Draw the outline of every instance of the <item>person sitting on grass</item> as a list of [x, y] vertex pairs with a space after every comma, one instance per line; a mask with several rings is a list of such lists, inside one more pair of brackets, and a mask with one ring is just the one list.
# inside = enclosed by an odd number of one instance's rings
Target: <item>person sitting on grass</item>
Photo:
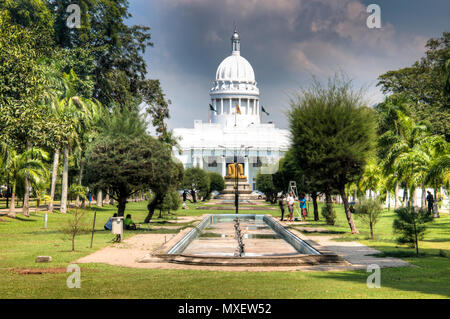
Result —
[[130, 230], [136, 230], [136, 224], [132, 221], [131, 214], [127, 214], [127, 215], [124, 221], [125, 229]]
[[113, 216], [113, 217], [110, 217], [107, 222], [104, 226], [104, 229], [107, 230], [111, 231], [112, 229], [112, 218], [115, 217], [119, 216], [118, 215], [116, 212]]

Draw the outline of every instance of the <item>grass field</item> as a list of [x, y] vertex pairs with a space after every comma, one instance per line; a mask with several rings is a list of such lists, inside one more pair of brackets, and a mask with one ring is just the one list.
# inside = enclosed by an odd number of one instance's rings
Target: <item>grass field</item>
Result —
[[[116, 210], [112, 205], [97, 209], [96, 231], [93, 248], [89, 248], [91, 235], [87, 233], [76, 238], [76, 252], [71, 252], [71, 242], [61, 234], [61, 227], [71, 215], [55, 213], [49, 215], [48, 227], [44, 230], [43, 213], [32, 214], [30, 218], [20, 217], [14, 220], [2, 216], [0, 222], [0, 298], [224, 298], [450, 298], [450, 217], [445, 213], [431, 225], [425, 239], [420, 245], [421, 256], [415, 257], [413, 249], [397, 246], [392, 233], [393, 212], [386, 212], [375, 228], [375, 241], [368, 239], [368, 229], [355, 220], [361, 234], [351, 236], [341, 205], [336, 205], [338, 218], [336, 226], [326, 226], [323, 221], [313, 222], [311, 214], [308, 218], [312, 225], [326, 228], [340, 236], [340, 240], [356, 240], [380, 250], [382, 254], [402, 258], [416, 267], [381, 269], [381, 289], [368, 289], [366, 283], [368, 274], [364, 271], [314, 272], [238, 272], [220, 271], [135, 269], [98, 264], [82, 264], [82, 285], [80, 289], [69, 289], [66, 285], [67, 273], [19, 274], [19, 270], [41, 268], [64, 269], [69, 264], [79, 258], [110, 244], [113, 235], [103, 229], [103, 225]], [[195, 209], [194, 204], [189, 204], [190, 210], [178, 210], [172, 218], [154, 219], [152, 223], [162, 226], [170, 224], [177, 215], [201, 215], [215, 212]], [[135, 222], [142, 222], [146, 214], [146, 203], [128, 203], [126, 213], [131, 213]], [[37, 264], [33, 261], [37, 255], [51, 255], [54, 261], [47, 264]], [[152, 229], [150, 233], [174, 233], [173, 228]], [[278, 215], [278, 211], [265, 210], [258, 213]], [[148, 231], [127, 231], [125, 237]]]

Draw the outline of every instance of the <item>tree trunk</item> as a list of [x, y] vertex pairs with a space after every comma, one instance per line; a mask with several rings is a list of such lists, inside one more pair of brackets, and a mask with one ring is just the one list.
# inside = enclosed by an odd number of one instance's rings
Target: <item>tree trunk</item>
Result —
[[[27, 173], [25, 177], [25, 189], [23, 205], [23, 215], [27, 216], [28, 217], [30, 216], [29, 211], [30, 190], [30, 185], [29, 174]], [[27, 141], [26, 151], [27, 149], [27, 151], [31, 149], [31, 142]]]
[[56, 149], [55, 151], [53, 163], [52, 174], [51, 186], [50, 193], [50, 202], [48, 208], [49, 212], [53, 212], [54, 207], [54, 203], [56, 185], [58, 172], [59, 153], [59, 149]]
[[107, 189], [106, 192], [105, 197], [105, 201], [106, 205], [110, 204], [110, 202], [109, 189]]
[[118, 206], [117, 204], [118, 212], [118, 216], [123, 218], [125, 210], [128, 196], [123, 196], [118, 198]]
[[353, 199], [353, 200], [356, 204], [357, 200], [357, 190], [354, 190]]
[[148, 215], [146, 217], [144, 222], [146, 223], [150, 223], [151, 220], [154, 213], [155, 208], [162, 202], [163, 198], [163, 196], [157, 193], [156, 192], [155, 197], [147, 206], [148, 211]]
[[193, 199], [193, 203], [196, 203], [197, 202], [196, 198], [196, 194], [194, 190], [191, 190], [191, 195]]
[[371, 220], [370, 223], [370, 227], [371, 239], [374, 240], [373, 228], [373, 224]]
[[103, 205], [103, 197], [102, 190], [99, 190], [97, 194], [97, 205], [98, 207], [102, 207]]
[[62, 185], [60, 211], [62, 213], [66, 213], [67, 211], [67, 207], [68, 187], [68, 168], [69, 154], [69, 150], [68, 146], [64, 146], [63, 163], [63, 168]]
[[422, 189], [421, 204], [421, 208], [425, 209], [427, 205], [426, 202], [426, 195], [425, 197], [426, 192], [426, 188], [424, 184], [422, 184]]
[[349, 207], [348, 200], [345, 193], [345, 186], [341, 186], [340, 189], [341, 196], [343, 200], [345, 211], [349, 226], [350, 226], [351, 232], [353, 234], [359, 234], [359, 232], [356, 227], [353, 220], [351, 212]]
[[8, 216], [14, 218], [16, 217], [15, 208], [15, 194], [16, 188], [14, 184], [12, 188], [11, 200], [11, 204], [9, 208]]
[[317, 200], [317, 192], [316, 194], [315, 192], [311, 194], [312, 199], [313, 203], [314, 216], [314, 220], [317, 221], [319, 221], [319, 214]]
[[397, 209], [398, 207], [398, 192], [399, 190], [398, 183], [395, 184], [394, 197], [395, 197], [394, 200], [394, 209]]
[[[78, 178], [78, 185], [82, 185], [83, 168], [83, 162], [81, 158], [80, 160], [80, 170]], [[76, 203], [78, 204], [80, 201], [80, 197], [78, 194], [76, 198]]]

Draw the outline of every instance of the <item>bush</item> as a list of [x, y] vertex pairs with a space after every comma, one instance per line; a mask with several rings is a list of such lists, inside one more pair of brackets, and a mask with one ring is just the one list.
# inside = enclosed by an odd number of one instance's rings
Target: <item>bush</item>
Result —
[[395, 210], [397, 216], [393, 223], [394, 233], [398, 236], [396, 241], [400, 244], [406, 244], [411, 247], [416, 249], [416, 254], [419, 255], [419, 249], [418, 245], [419, 241], [423, 239], [427, 227], [427, 223], [431, 222], [433, 218], [427, 211], [422, 209], [418, 209], [414, 207], [408, 207], [404, 208], [400, 208]]
[[355, 216], [360, 219], [365, 223], [369, 225], [370, 229], [371, 239], [374, 240], [373, 228], [379, 219], [383, 210], [381, 203], [378, 199], [363, 199], [356, 205], [355, 212]]
[[325, 218], [327, 226], [328, 225], [335, 225], [336, 219], [336, 214], [331, 204], [326, 204], [323, 208], [322, 206], [321, 213], [324, 218]]

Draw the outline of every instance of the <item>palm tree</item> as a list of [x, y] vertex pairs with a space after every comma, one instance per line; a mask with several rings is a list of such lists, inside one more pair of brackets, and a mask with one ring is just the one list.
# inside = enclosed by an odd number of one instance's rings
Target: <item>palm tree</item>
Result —
[[[420, 150], [421, 144], [430, 142], [430, 135], [428, 129], [425, 125], [420, 125], [415, 123], [412, 118], [406, 115], [401, 110], [396, 110], [396, 119], [394, 127], [390, 130], [386, 131], [379, 139], [379, 145], [382, 150], [382, 160], [380, 161], [383, 166], [383, 171], [386, 176], [395, 174], [397, 181], [397, 185], [401, 183], [405, 184], [405, 192], [414, 190], [417, 185], [415, 182], [417, 181], [415, 165], [417, 164], [417, 154]], [[406, 201], [409, 205], [412, 199], [406, 194]]]
[[[68, 180], [69, 160], [70, 149], [80, 145], [80, 137], [88, 130], [92, 123], [99, 117], [100, 109], [98, 103], [86, 98], [78, 96], [73, 84], [79, 79], [72, 69], [69, 74], [63, 73], [63, 89], [61, 95], [52, 99], [49, 105], [52, 112], [65, 124], [66, 129], [66, 135], [62, 138], [61, 143], [63, 150], [63, 172], [62, 181], [61, 204], [60, 211], [64, 214], [67, 210]], [[55, 151], [53, 164], [51, 190], [51, 203], [53, 202], [58, 169], [59, 147]], [[53, 210], [52, 203], [50, 209]]]
[[369, 190], [369, 197], [372, 198], [372, 192], [376, 194], [378, 190], [382, 180], [382, 173], [381, 169], [377, 163], [375, 159], [370, 159], [367, 164], [361, 177], [358, 183], [359, 188], [364, 194]]
[[3, 165], [2, 169], [4, 174], [8, 177], [11, 185], [11, 204], [9, 210], [8, 216], [15, 218], [15, 197], [17, 185], [21, 183], [25, 185], [25, 179], [29, 180], [31, 184], [37, 184], [43, 181], [46, 175], [46, 169], [43, 160], [48, 160], [48, 154], [44, 151], [38, 148], [31, 148], [19, 154], [14, 149], [10, 148], [2, 147], [2, 159]]

